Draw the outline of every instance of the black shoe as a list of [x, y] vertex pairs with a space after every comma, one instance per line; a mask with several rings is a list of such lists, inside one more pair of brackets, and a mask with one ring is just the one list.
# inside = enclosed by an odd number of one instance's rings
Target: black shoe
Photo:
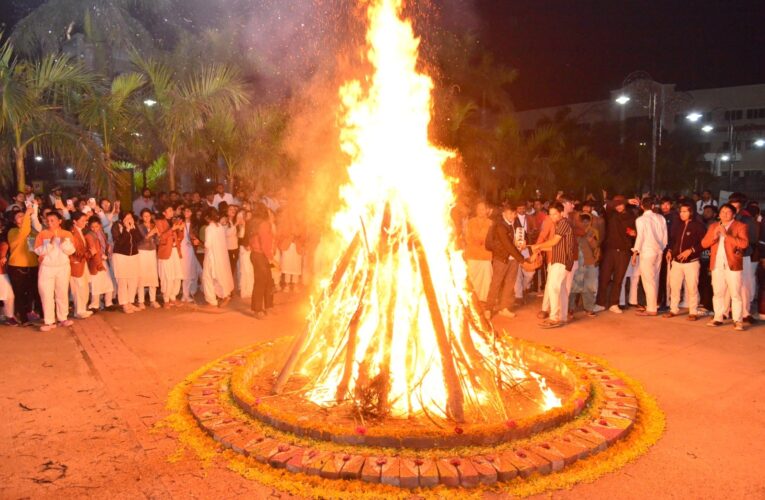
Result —
[[750, 315], [743, 318], [742, 321], [749, 324], [756, 324], [757, 322], [757, 321], [754, 317]]

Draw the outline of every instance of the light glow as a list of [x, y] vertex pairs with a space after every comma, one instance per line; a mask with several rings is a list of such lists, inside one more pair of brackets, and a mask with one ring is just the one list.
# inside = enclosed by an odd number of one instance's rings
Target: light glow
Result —
[[714, 126], [707, 124], [708, 125], [704, 125], [701, 129], [704, 133], [710, 133], [714, 130]]
[[701, 113], [697, 112], [690, 112], [686, 117], [687, 120], [694, 123], [699, 121], [703, 116]]
[[627, 104], [631, 99], [630, 97], [624, 94], [620, 94], [615, 100], [616, 103], [623, 106]]
[[530, 370], [519, 353], [493, 340], [469, 289], [465, 260], [457, 246], [450, 209], [455, 205], [454, 186], [457, 181], [444, 175], [443, 166], [455, 153], [433, 145], [427, 136], [431, 119], [433, 80], [417, 69], [419, 44], [410, 21], [401, 18], [402, 0], [373, 0], [368, 7], [367, 57], [375, 72], [367, 79], [349, 81], [340, 88], [341, 150], [349, 157], [348, 182], [339, 190], [342, 204], [332, 220], [339, 242], [335, 253], [340, 256], [330, 277], [325, 277], [309, 318], [305, 344], [296, 364], [297, 372], [307, 380], [306, 398], [325, 408], [353, 399], [358, 390], [370, 387], [377, 381], [386, 384], [383, 392], [392, 417], [404, 418], [422, 414], [462, 421], [461, 408], [467, 421], [502, 421], [508, 417], [501, 396], [501, 380], [522, 384], [543, 411], [562, 404], [541, 375]]

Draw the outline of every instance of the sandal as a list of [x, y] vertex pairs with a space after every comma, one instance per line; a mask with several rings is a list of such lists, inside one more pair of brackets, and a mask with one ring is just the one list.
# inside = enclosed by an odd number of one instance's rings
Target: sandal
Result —
[[562, 322], [548, 319], [540, 323], [540, 327], [546, 329], [561, 327], [563, 324]]

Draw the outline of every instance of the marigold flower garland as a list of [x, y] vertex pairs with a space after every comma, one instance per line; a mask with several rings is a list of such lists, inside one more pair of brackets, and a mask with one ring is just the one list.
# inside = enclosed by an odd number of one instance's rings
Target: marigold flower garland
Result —
[[[259, 483], [291, 494], [309, 497], [334, 498], [410, 498], [414, 493], [423, 498], [441, 498], [454, 495], [454, 490], [441, 486], [434, 488], [411, 491], [390, 486], [353, 481], [327, 480], [319, 477], [293, 473], [271, 467], [223, 448], [199, 428], [188, 408], [186, 393], [196, 379], [221, 361], [234, 355], [252, 352], [252, 348], [245, 348], [211, 362], [194, 372], [170, 392], [167, 407], [172, 413], [158, 425], [172, 428], [178, 435], [180, 447], [169, 459], [172, 463], [183, 458], [187, 449], [193, 451], [206, 467], [212, 466], [217, 459], [224, 460], [227, 468]], [[664, 415], [655, 400], [642, 387], [638, 382], [599, 359], [581, 354], [576, 355], [596, 362], [620, 377], [635, 394], [638, 400], [640, 410], [639, 417], [628, 437], [600, 453], [576, 462], [560, 472], [548, 475], [534, 475], [527, 479], [517, 479], [511, 482], [458, 491], [460, 498], [478, 498], [488, 491], [524, 497], [558, 489], [569, 489], [579, 483], [591, 482], [604, 475], [620, 468], [644, 454], [662, 435], [665, 425]], [[315, 442], [316, 446], [327, 445], [330, 449], [338, 446], [331, 443]]]

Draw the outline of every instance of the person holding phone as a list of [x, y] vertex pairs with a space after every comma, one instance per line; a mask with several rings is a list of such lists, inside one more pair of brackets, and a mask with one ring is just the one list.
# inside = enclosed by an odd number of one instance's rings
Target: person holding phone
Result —
[[74, 323], [68, 319], [69, 305], [69, 282], [71, 271], [71, 266], [69, 256], [75, 253], [72, 233], [61, 228], [63, 218], [59, 213], [51, 211], [46, 218], [47, 228], [38, 234], [35, 240], [34, 250], [39, 260], [38, 288], [42, 303], [44, 323], [39, 329], [44, 332], [50, 331], [56, 328], [56, 321], [58, 318], [58, 326], [68, 327]]
[[139, 310], [145, 309], [144, 301], [146, 288], [148, 289], [151, 307], [156, 308], [160, 308], [156, 295], [159, 284], [157, 254], [158, 236], [159, 232], [156, 226], [152, 211], [144, 207], [140, 214], [141, 219], [138, 228], [144, 238], [138, 243], [140, 265], [139, 270], [138, 297], [137, 306]]
[[133, 313], [137, 310], [133, 303], [136, 297], [139, 283], [140, 262], [138, 245], [143, 240], [143, 236], [136, 226], [133, 214], [126, 211], [112, 227], [112, 233], [114, 244], [112, 259], [114, 273], [118, 287], [118, 301], [123, 311], [127, 314]]

